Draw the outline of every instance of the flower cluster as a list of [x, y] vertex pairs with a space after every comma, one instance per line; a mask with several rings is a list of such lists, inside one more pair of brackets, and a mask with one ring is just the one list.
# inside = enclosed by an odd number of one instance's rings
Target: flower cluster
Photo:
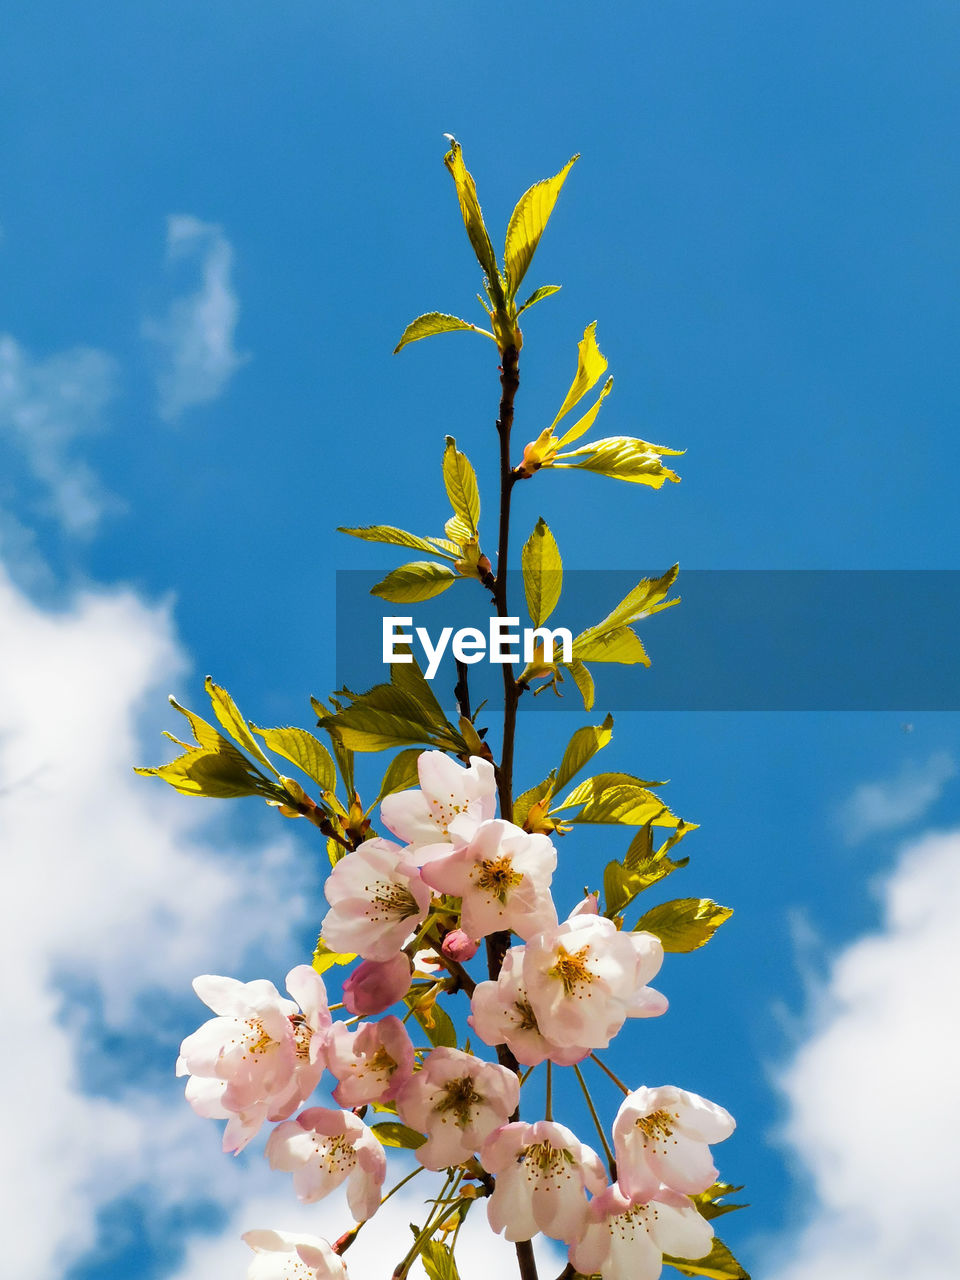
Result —
[[[177, 1071], [189, 1075], [186, 1098], [200, 1115], [227, 1119], [223, 1148], [238, 1153], [267, 1121], [274, 1123], [264, 1151], [272, 1168], [291, 1174], [295, 1193], [304, 1202], [317, 1201], [344, 1183], [348, 1207], [358, 1224], [377, 1212], [387, 1169], [383, 1131], [364, 1118], [368, 1106], [395, 1116], [423, 1168], [450, 1174], [434, 1226], [437, 1232], [483, 1195], [491, 1228], [517, 1243], [541, 1232], [565, 1244], [576, 1271], [608, 1280], [655, 1280], [665, 1255], [695, 1260], [710, 1252], [713, 1229], [691, 1198], [711, 1187], [717, 1176], [709, 1147], [730, 1135], [735, 1123], [723, 1108], [674, 1086], [642, 1087], [626, 1092], [612, 1128], [613, 1151], [601, 1131], [609, 1164], [550, 1114], [535, 1123], [518, 1119], [521, 1069], [575, 1066], [607, 1046], [629, 1019], [663, 1015], [667, 1000], [649, 985], [663, 963], [662, 943], [650, 933], [621, 930], [588, 895], [561, 921], [550, 890], [557, 856], [552, 840], [497, 817], [493, 766], [476, 756], [466, 768], [438, 751], [419, 756], [419, 788], [385, 797], [380, 818], [396, 839], [369, 838], [337, 861], [324, 887], [329, 907], [321, 928], [326, 947], [362, 960], [342, 986], [347, 1020], [333, 1021], [321, 974], [303, 964], [287, 974], [288, 1000], [269, 982], [207, 976], [196, 979], [195, 990], [216, 1016], [183, 1041]], [[249, 1280], [343, 1279], [348, 1275], [340, 1249], [317, 1237], [254, 1230], [243, 1237], [254, 1251]], [[497, 1049], [497, 1063], [449, 1044], [416, 1049], [404, 1023], [413, 1011], [428, 1030], [437, 996], [460, 990], [470, 994], [469, 1024], [482, 1043]], [[465, 968], [483, 938], [512, 937], [495, 978], [475, 983]], [[327, 1073], [333, 1106], [306, 1105]], [[405, 1020], [387, 1011], [406, 999]], [[398, 1125], [387, 1121], [393, 1145]]]

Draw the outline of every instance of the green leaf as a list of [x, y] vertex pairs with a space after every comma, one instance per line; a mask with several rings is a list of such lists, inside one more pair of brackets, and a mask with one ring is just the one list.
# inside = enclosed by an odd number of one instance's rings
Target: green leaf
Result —
[[574, 640], [572, 652], [580, 661], [584, 660], [625, 664], [641, 664], [648, 668], [651, 664], [643, 644], [634, 631], [629, 627], [624, 626], [605, 633], [588, 632]]
[[552, 795], [556, 787], [555, 774], [551, 773], [548, 777], [534, 787], [527, 790], [514, 800], [513, 807], [513, 824], [522, 827], [533, 805]]
[[455, 1264], [451, 1250], [439, 1240], [430, 1240], [423, 1247], [420, 1257], [429, 1280], [460, 1280], [459, 1273]]
[[232, 798], [254, 795], [283, 799], [284, 791], [259, 774], [239, 752], [213, 751], [193, 749], [168, 764], [152, 768], [136, 767], [135, 772], [143, 776], [157, 776], [182, 794], [212, 798]]
[[356, 953], [339, 953], [331, 951], [320, 936], [317, 941], [316, 947], [312, 959], [312, 967], [321, 975], [334, 966], [344, 966], [350, 964], [356, 957]]
[[[171, 695], [168, 700], [173, 707], [188, 720], [195, 739], [199, 746], [208, 750], [218, 751], [227, 748], [231, 750], [236, 750], [217, 730], [200, 716], [178, 703], [176, 699]], [[188, 750], [196, 750], [183, 742], [178, 745], [187, 746]], [[168, 735], [172, 740], [177, 741], [172, 735]]]
[[612, 389], [614, 380], [611, 376], [606, 382], [596, 402], [574, 425], [570, 427], [558, 441], [557, 446], [562, 447], [577, 440], [592, 427], [598, 415], [604, 400]]
[[494, 335], [488, 331], [458, 317], [440, 312], [432, 312], [421, 315], [407, 325], [392, 354], [396, 354], [406, 346], [413, 342], [442, 333], [458, 331], [472, 331], [488, 337], [495, 341]]
[[727, 1246], [719, 1239], [715, 1238], [710, 1253], [702, 1259], [695, 1261], [675, 1258], [665, 1254], [663, 1261], [677, 1269], [683, 1276], [706, 1277], [710, 1280], [750, 1280], [749, 1274], [735, 1258]]
[[556, 285], [546, 285], [538, 287], [519, 308], [517, 312], [518, 316], [524, 311], [538, 302], [554, 294], [560, 290], [562, 286]]
[[574, 823], [613, 824], [644, 826], [649, 823], [659, 826], [676, 827], [679, 821], [659, 797], [647, 789], [649, 783], [626, 774], [611, 773], [598, 775], [581, 783], [550, 811], [552, 815], [582, 805], [581, 811], [566, 820]]
[[586, 327], [583, 337], [578, 345], [578, 365], [576, 374], [562, 405], [550, 427], [555, 427], [560, 420], [596, 383], [606, 370], [607, 362], [600, 351], [595, 337], [596, 321]]
[[743, 1185], [734, 1185], [718, 1181], [705, 1191], [690, 1196], [701, 1216], [708, 1220], [712, 1220], [727, 1213], [750, 1207], [748, 1204], [735, 1203], [719, 1204], [720, 1200], [729, 1195], [743, 1190]]
[[445, 531], [449, 540], [456, 549], [457, 559], [463, 554], [464, 544], [473, 538], [474, 534], [469, 524], [457, 515], [449, 517], [445, 524]]
[[420, 709], [422, 717], [430, 724], [438, 728], [449, 727], [442, 708], [409, 646], [398, 644], [395, 648], [395, 653], [408, 655], [412, 660], [405, 663], [398, 662], [391, 665], [390, 678], [391, 686]]
[[591, 710], [594, 704], [594, 682], [591, 674], [582, 661], [574, 657], [573, 661], [566, 665], [583, 698], [584, 708], [587, 711]]
[[[677, 473], [663, 465], [662, 455], [679, 456], [682, 452], [629, 437], [618, 436], [598, 440], [566, 454], [559, 454], [553, 463], [555, 467], [586, 470], [602, 475], [659, 489], [665, 481], [680, 482]], [[570, 440], [578, 438], [578, 433], [569, 436]]]
[[400, 1148], [414, 1150], [423, 1144], [426, 1140], [425, 1136], [417, 1131], [398, 1121], [383, 1121], [370, 1126], [373, 1133], [383, 1146], [391, 1148]]
[[277, 776], [278, 772], [257, 743], [246, 722], [230, 695], [224, 688], [215, 684], [211, 677], [207, 675], [204, 688], [210, 697], [216, 717], [227, 732], [242, 746]]
[[529, 266], [567, 176], [579, 156], [575, 154], [557, 175], [534, 184], [523, 195], [513, 211], [507, 227], [504, 256], [505, 271], [508, 287], [507, 295], [509, 299], [515, 298], [517, 290]]
[[502, 305], [503, 299], [500, 277], [495, 255], [477, 197], [474, 179], [465, 166], [459, 142], [451, 138], [451, 148], [444, 158], [444, 162], [454, 180], [462, 216], [468, 236], [477, 258], [487, 277], [488, 285], [494, 296], [494, 305]]
[[392, 760], [385, 773], [378, 797], [378, 800], [396, 792], [416, 788], [420, 784], [417, 765], [421, 751], [417, 748], [412, 748], [401, 752]]
[[608, 744], [612, 737], [613, 717], [608, 714], [601, 726], [585, 726], [577, 730], [571, 738], [564, 753], [556, 779], [556, 788], [560, 789], [587, 764], [596, 753]]
[[444, 540], [423, 538], [394, 527], [386, 525], [377, 525], [353, 528], [338, 527], [337, 531], [366, 541], [397, 545], [434, 554], [446, 552], [450, 554], [450, 548], [440, 545]]
[[457, 1034], [453, 1023], [446, 1011], [434, 1000], [426, 1008], [417, 1002], [422, 999], [422, 992], [412, 991], [404, 997], [404, 1002], [413, 1012], [414, 1016], [426, 1034], [432, 1046], [457, 1048]]
[[448, 566], [434, 562], [421, 561], [408, 563], [392, 571], [369, 592], [393, 603], [415, 603], [434, 597], [449, 588], [456, 579], [456, 575]]
[[[344, 693], [349, 702], [331, 713], [314, 701], [320, 724], [333, 738], [335, 746], [334, 755], [338, 754], [337, 743], [351, 750], [376, 751], [402, 746], [430, 746], [458, 755], [466, 753], [466, 745], [461, 734], [445, 718], [432, 692], [428, 699], [419, 692], [421, 682], [426, 683], [416, 663], [392, 665], [392, 683], [377, 685], [362, 694]], [[348, 794], [352, 794], [352, 779], [348, 786]]]
[[443, 463], [443, 476], [447, 494], [455, 514], [468, 529], [470, 537], [477, 537], [480, 512], [479, 492], [475, 472], [466, 455], [457, 449], [455, 439], [447, 435]]
[[636, 892], [640, 892], [687, 865], [690, 859], [685, 858], [674, 861], [667, 856], [670, 850], [689, 832], [697, 829], [698, 824], [686, 823], [681, 820], [677, 827], [658, 849], [653, 848], [652, 826], [643, 826], [630, 844], [623, 860], [624, 867], [637, 885]]
[[[581, 660], [584, 652], [589, 652], [597, 642], [601, 642], [612, 633], [611, 652], [617, 653], [623, 645], [623, 652], [628, 653], [626, 646], [632, 644], [617, 633], [652, 614], [679, 603], [679, 599], [667, 601], [666, 597], [677, 577], [679, 566], [675, 565], [659, 578], [641, 580], [615, 608], [603, 620], [581, 633], [574, 641], [573, 650], [575, 657]], [[624, 661], [624, 658], [608, 658], [604, 660]]]
[[303, 729], [292, 727], [282, 727], [267, 729], [250, 726], [262, 738], [268, 748], [294, 764], [319, 785], [322, 791], [334, 791], [336, 787], [336, 769], [332, 758], [326, 748], [314, 735]]
[[687, 953], [699, 948], [709, 941], [717, 930], [733, 913], [732, 909], [720, 905], [708, 899], [686, 898], [660, 904], [644, 914], [636, 923], [633, 930], [649, 932], [660, 938], [665, 951]]
[[535, 628], [540, 627], [549, 617], [559, 600], [562, 588], [562, 561], [555, 538], [544, 520], [540, 518], [531, 536], [522, 548], [521, 563], [528, 612]]

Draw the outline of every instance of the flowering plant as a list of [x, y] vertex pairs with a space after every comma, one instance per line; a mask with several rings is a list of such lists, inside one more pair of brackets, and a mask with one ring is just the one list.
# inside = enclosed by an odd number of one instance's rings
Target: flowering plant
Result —
[[[236, 1154], [268, 1123], [265, 1155], [305, 1203], [318, 1200], [343, 1183], [354, 1224], [335, 1241], [261, 1228], [248, 1232], [251, 1280], [348, 1276], [344, 1254], [386, 1198], [387, 1147], [411, 1150], [418, 1168], [441, 1176], [392, 1278], [403, 1280], [419, 1258], [431, 1280], [457, 1280], [456, 1246], [461, 1224], [484, 1201], [490, 1228], [515, 1244], [520, 1280], [538, 1277], [531, 1240], [543, 1232], [569, 1251], [564, 1277], [655, 1280], [666, 1262], [682, 1274], [733, 1279], [747, 1275], [713, 1232], [713, 1219], [732, 1209], [709, 1150], [735, 1128], [727, 1110], [675, 1085], [623, 1084], [598, 1055], [635, 1020], [665, 1015], [668, 1001], [652, 986], [666, 955], [701, 947], [732, 912], [707, 899], [679, 899], [656, 906], [628, 925], [626, 915], [640, 894], [687, 863], [672, 852], [694, 826], [677, 818], [646, 781], [622, 772], [600, 773], [566, 789], [612, 737], [613, 718], [577, 730], [550, 775], [515, 798], [513, 772], [518, 703], [571, 677], [589, 711], [595, 688], [587, 663], [650, 663], [634, 624], [668, 605], [676, 568], [639, 583], [604, 619], [583, 631], [557, 659], [546, 624], [561, 596], [563, 564], [552, 532], [541, 518], [521, 551], [522, 581], [537, 644], [522, 670], [503, 663], [503, 719], [497, 756], [470, 705], [467, 662], [459, 660], [455, 716], [447, 714], [409, 651], [391, 669], [391, 680], [359, 695], [345, 691], [314, 707], [331, 747], [299, 727], [259, 728], [246, 720], [223, 688], [206, 681], [219, 729], [177, 703], [195, 739], [173, 763], [142, 771], [196, 797], [260, 796], [287, 817], [307, 819], [325, 837], [331, 869], [324, 887], [327, 904], [313, 961], [290, 970], [285, 999], [272, 983], [208, 975], [195, 979], [196, 993], [216, 1015], [183, 1041], [177, 1068], [196, 1113], [226, 1120], [223, 1148]], [[511, 442], [521, 345], [520, 316], [559, 287], [543, 285], [518, 306], [518, 291], [572, 164], [526, 191], [510, 219], [501, 269], [457, 142], [444, 157], [484, 280], [489, 330], [438, 311], [412, 321], [396, 348], [442, 332], [470, 329], [494, 341], [499, 357], [500, 528], [494, 564], [480, 546], [480, 494], [472, 465], [449, 436], [443, 453], [443, 478], [453, 511], [442, 536], [420, 536], [385, 524], [344, 529], [351, 536], [413, 549], [431, 557], [398, 567], [373, 589], [388, 602], [410, 604], [436, 596], [462, 577], [489, 591], [496, 617], [506, 620], [511, 493], [549, 468], [575, 468], [655, 488], [679, 478], [662, 461], [675, 450], [618, 435], [571, 447], [592, 430], [613, 379], [573, 425], [560, 425], [607, 372], [592, 323], [583, 333], [574, 379], [553, 421], [514, 459]], [[637, 828], [625, 855], [606, 865], [601, 888], [558, 906], [552, 889], [560, 841], [582, 823]], [[600, 1155], [554, 1116], [555, 1069], [572, 1071], [596, 1126]], [[396, 749], [373, 805], [362, 803], [354, 776], [355, 753]], [[582, 1070], [589, 1063], [624, 1095], [608, 1136]], [[325, 981], [342, 972], [342, 1003], [328, 1003]], [[542, 1116], [529, 1114], [530, 1078], [544, 1099]], [[315, 1104], [313, 1095], [329, 1077], [332, 1106]], [[295, 765], [303, 781], [282, 774], [273, 756]], [[486, 972], [478, 979], [470, 968], [482, 945]], [[416, 1045], [408, 1032], [413, 1018], [427, 1044]]]

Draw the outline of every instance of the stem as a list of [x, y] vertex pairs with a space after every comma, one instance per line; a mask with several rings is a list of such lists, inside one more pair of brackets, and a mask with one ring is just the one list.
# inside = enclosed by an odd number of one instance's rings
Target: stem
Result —
[[617, 1181], [616, 1164], [614, 1156], [611, 1150], [588, 1088], [579, 1067], [573, 1063], [573, 1068], [579, 1082], [606, 1155], [610, 1172], [611, 1181]]
[[546, 1085], [545, 1108], [545, 1119], [551, 1122], [553, 1118], [552, 1103], [552, 1061], [547, 1058], [546, 1067]]
[[381, 1206], [397, 1191], [401, 1188], [413, 1178], [424, 1171], [424, 1167], [421, 1166], [416, 1168], [398, 1182], [381, 1200]]
[[434, 1202], [434, 1207], [428, 1216], [426, 1224], [415, 1240], [409, 1252], [394, 1271], [391, 1280], [405, 1280], [410, 1267], [421, 1251], [423, 1247], [436, 1230], [449, 1208], [452, 1194], [463, 1177], [462, 1171], [455, 1170], [450, 1172], [440, 1194]]
[[591, 1053], [589, 1056], [622, 1091], [625, 1095], [629, 1095], [631, 1091], [599, 1058], [595, 1053]]

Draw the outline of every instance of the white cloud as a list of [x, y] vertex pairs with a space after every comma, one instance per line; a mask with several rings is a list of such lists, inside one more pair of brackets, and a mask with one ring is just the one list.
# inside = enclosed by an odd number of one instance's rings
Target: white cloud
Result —
[[840, 808], [839, 821], [848, 843], [857, 843], [870, 836], [896, 829], [920, 820], [942, 794], [945, 784], [957, 775], [956, 764], [947, 752], [936, 752], [921, 764], [907, 760], [895, 777], [883, 781], [860, 784]]
[[[244, 973], [244, 953], [251, 944], [275, 959], [281, 976], [298, 955], [291, 931], [305, 920], [310, 859], [298, 858], [288, 835], [278, 835], [265, 847], [226, 847], [216, 831], [223, 810], [213, 802], [191, 801], [131, 772], [132, 764], [166, 754], [158, 736], [145, 748], [136, 730], [145, 705], [162, 708], [164, 692], [185, 673], [167, 604], [148, 605], [130, 591], [88, 591], [59, 611], [39, 608], [0, 570], [0, 845], [4, 852], [4, 890], [0, 900], [0, 954], [4, 975], [4, 1053], [0, 1059], [0, 1093], [5, 1098], [2, 1197], [7, 1220], [19, 1226], [4, 1239], [5, 1263], [11, 1274], [54, 1280], [95, 1243], [97, 1209], [143, 1183], [151, 1184], [151, 1205], [207, 1188], [218, 1145], [215, 1130], [191, 1116], [173, 1079], [160, 1101], [129, 1080], [100, 1098], [89, 1093], [89, 1053], [104, 1025], [126, 1036], [139, 1032], [172, 1063], [178, 1037], [204, 1019], [204, 1008], [197, 1002], [195, 1023], [172, 1034], [152, 1024], [144, 1001], [159, 994], [161, 1009], [190, 998], [189, 981], [199, 971]], [[230, 1196], [237, 1176], [226, 1160], [218, 1184]], [[78, 1001], [91, 993], [103, 1011], [95, 1016]]]
[[117, 367], [111, 356], [93, 348], [77, 347], [43, 359], [34, 358], [11, 335], [0, 335], [0, 434], [24, 457], [27, 467], [44, 492], [44, 509], [58, 519], [69, 533], [86, 535], [93, 531], [105, 510], [118, 502], [105, 492], [89, 467], [71, 455], [72, 445], [77, 438], [101, 429], [102, 413], [116, 391]]
[[167, 263], [198, 262], [202, 279], [198, 290], [173, 300], [164, 319], [145, 321], [142, 333], [158, 346], [162, 361], [157, 373], [158, 411], [165, 420], [176, 420], [186, 408], [212, 401], [223, 392], [230, 379], [248, 357], [235, 349], [234, 336], [239, 314], [239, 304], [231, 282], [233, 248], [220, 227], [188, 215], [170, 215], [167, 228]]
[[778, 1242], [764, 1274], [773, 1280], [898, 1280], [908, 1275], [930, 1280], [953, 1280], [960, 1272], [960, 1238], [955, 1227], [955, 1188], [960, 1178], [960, 1030], [957, 1023], [957, 976], [960, 960], [957, 904], [960, 899], [960, 832], [928, 835], [907, 847], [885, 886], [883, 928], [845, 948], [832, 965], [815, 1013], [813, 1031], [798, 1048], [780, 1080], [790, 1110], [783, 1138], [812, 1187], [814, 1203], [803, 1226]]

